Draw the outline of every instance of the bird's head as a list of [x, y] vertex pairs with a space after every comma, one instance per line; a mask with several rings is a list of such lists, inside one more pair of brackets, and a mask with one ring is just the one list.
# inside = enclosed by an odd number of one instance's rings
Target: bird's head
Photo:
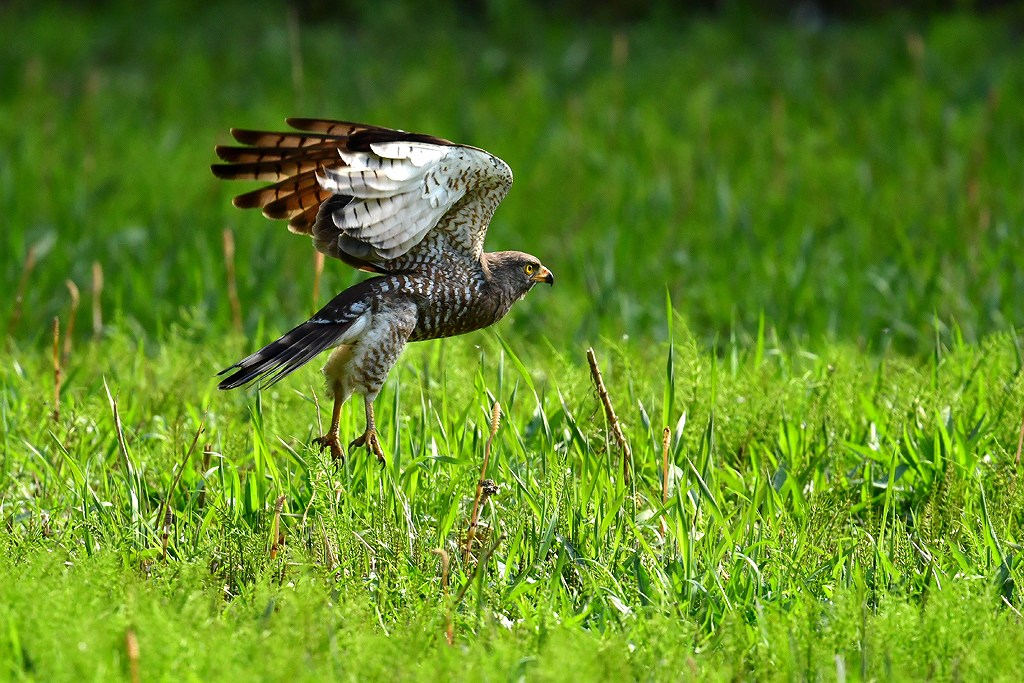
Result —
[[486, 263], [491, 276], [491, 280], [504, 291], [512, 295], [513, 301], [523, 297], [538, 283], [546, 283], [553, 286], [554, 276], [536, 257], [519, 251], [506, 251], [486, 254]]

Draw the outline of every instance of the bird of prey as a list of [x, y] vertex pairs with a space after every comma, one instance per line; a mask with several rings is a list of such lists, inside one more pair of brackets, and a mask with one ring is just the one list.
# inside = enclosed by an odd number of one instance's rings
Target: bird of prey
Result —
[[512, 171], [504, 161], [481, 149], [422, 134], [342, 121], [287, 118], [290, 133], [234, 129], [230, 132], [240, 146], [216, 146], [216, 153], [225, 162], [210, 167], [219, 178], [273, 181], [270, 185], [235, 197], [233, 204], [241, 208], [261, 208], [266, 218], [287, 220], [290, 232], [311, 236], [316, 249], [374, 276], [340, 293], [315, 315], [265, 347], [222, 371], [221, 389], [230, 389], [258, 382], [267, 387], [332, 348], [323, 371], [334, 400], [331, 428], [314, 442], [337, 458], [344, 457], [339, 437], [340, 408], [354, 392], [364, 397], [366, 430], [349, 444], [350, 449], [366, 445], [382, 463], [385, 457], [376, 432], [373, 404], [390, 370], [407, 342], [455, 336], [495, 324], [538, 283], [553, 284], [553, 274], [535, 257], [519, 251], [483, 252], [488, 223], [512, 183]]

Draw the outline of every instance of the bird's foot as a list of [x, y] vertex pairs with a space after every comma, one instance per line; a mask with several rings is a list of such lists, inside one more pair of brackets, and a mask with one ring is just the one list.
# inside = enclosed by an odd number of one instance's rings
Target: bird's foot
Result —
[[344, 456], [344, 452], [341, 447], [338, 432], [330, 432], [313, 440], [313, 443], [319, 447], [321, 451], [330, 449], [332, 459], [336, 461], [343, 460]]
[[364, 446], [373, 452], [381, 464], [385, 463], [384, 452], [380, 444], [375, 430], [369, 429], [365, 432], [348, 444], [350, 450]]

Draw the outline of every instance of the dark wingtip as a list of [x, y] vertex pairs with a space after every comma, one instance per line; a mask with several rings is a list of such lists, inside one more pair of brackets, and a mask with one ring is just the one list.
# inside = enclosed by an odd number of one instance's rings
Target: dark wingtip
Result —
[[255, 190], [257, 191], [250, 192], [235, 196], [232, 200], [232, 204], [237, 208], [244, 209], [260, 207], [260, 203], [259, 199], [261, 190]]
[[240, 148], [228, 145], [216, 145], [214, 150], [217, 157], [225, 161], [232, 161], [232, 152], [237, 152]]
[[228, 164], [211, 164], [211, 170], [214, 176], [224, 179], [233, 179], [231, 172], [232, 165]]
[[237, 141], [244, 144], [248, 144], [246, 141], [252, 137], [252, 130], [230, 127], [229, 131], [232, 137]]
[[368, 127], [363, 124], [332, 119], [321, 119], [306, 117], [289, 117], [284, 121], [288, 126], [297, 131], [340, 138], [346, 137], [356, 130]]
[[311, 119], [307, 117], [287, 117], [285, 120], [285, 124], [291, 128], [298, 131], [310, 131], [310, 123]]

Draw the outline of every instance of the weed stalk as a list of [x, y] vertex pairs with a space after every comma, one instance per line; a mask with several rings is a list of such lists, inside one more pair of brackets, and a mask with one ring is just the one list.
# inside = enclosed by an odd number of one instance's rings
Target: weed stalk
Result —
[[[442, 598], [447, 603], [449, 578], [449, 567], [450, 561], [447, 551], [441, 548], [430, 551], [439, 556], [441, 564], [441, 576]], [[446, 621], [445, 636], [447, 644], [450, 646], [454, 644], [454, 625], [452, 609], [452, 604], [448, 603], [446, 611]]]
[[72, 338], [77, 312], [80, 302], [80, 293], [76, 283], [69, 279], [64, 282], [71, 297], [70, 308], [65, 333], [65, 337], [61, 365], [66, 368], [72, 349]]
[[197, 503], [197, 507], [200, 511], [205, 508], [207, 491], [207, 483], [205, 479], [206, 473], [209, 471], [211, 458], [214, 452], [212, 444], [206, 444], [204, 447], [202, 469], [203, 485], [198, 495]]
[[102, 304], [101, 298], [104, 284], [103, 270], [101, 265], [98, 261], [94, 261], [92, 265], [92, 322], [94, 338], [99, 338], [102, 332], [103, 325]]
[[273, 521], [271, 531], [271, 545], [269, 555], [271, 560], [276, 559], [280, 547], [285, 542], [280, 531], [280, 520], [286, 497], [283, 493], [276, 499], [275, 504]]
[[456, 595], [452, 604], [459, 604], [464, 597], [470, 585], [475, 581], [476, 577], [481, 571], [486, 564], [491, 555], [505, 538], [505, 534], [501, 533], [495, 540], [493, 544], [481, 555], [473, 573], [467, 579], [465, 583]]
[[231, 311], [232, 325], [235, 331], [241, 333], [242, 329], [242, 320], [241, 307], [238, 293], [235, 263], [235, 244], [232, 230], [224, 227], [223, 234], [223, 248], [227, 282], [228, 298]]
[[495, 401], [492, 407], [490, 425], [490, 434], [485, 446], [485, 450], [480, 477], [478, 481], [469, 527], [467, 532], [464, 562], [468, 565], [478, 523], [479, 512], [488, 497], [496, 492], [496, 488], [493, 482], [486, 479], [486, 474], [494, 438], [500, 425], [501, 411], [499, 402]]
[[141, 679], [140, 674], [139, 662], [140, 658], [140, 648], [138, 639], [134, 629], [128, 628], [125, 633], [125, 644], [129, 667], [130, 679], [132, 683], [139, 683]]
[[167, 555], [167, 551], [172, 528], [174, 523], [174, 515], [173, 511], [169, 505], [165, 505], [163, 513], [161, 541], [162, 553], [162, 559], [166, 562]]
[[625, 437], [616, 414], [612, 405], [611, 400], [604, 383], [593, 348], [587, 348], [587, 356], [591, 371], [591, 375], [616, 442], [622, 453], [622, 466], [624, 482], [627, 486], [630, 481], [630, 475], [629, 464], [632, 458], [631, 448]]
[[23, 263], [21, 276], [18, 283], [15, 295], [13, 311], [9, 320], [7, 331], [9, 342], [13, 337], [21, 318], [24, 294], [30, 276], [37, 262], [37, 258], [36, 245], [31, 245], [28, 250], [25, 259]]
[[314, 275], [312, 291], [312, 312], [319, 310], [321, 276], [324, 268], [325, 257], [322, 252], [316, 251], [314, 255]]

